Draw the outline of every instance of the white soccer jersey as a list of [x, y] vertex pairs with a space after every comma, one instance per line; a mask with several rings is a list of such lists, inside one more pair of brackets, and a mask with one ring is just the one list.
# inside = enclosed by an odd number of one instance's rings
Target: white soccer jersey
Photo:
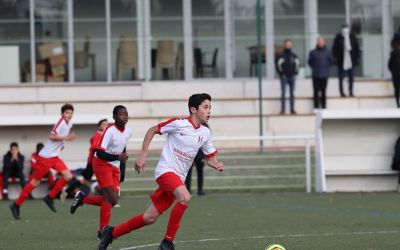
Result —
[[[45, 146], [43, 148], [39, 153], [40, 156], [44, 158], [49, 158], [58, 156], [64, 145], [64, 141], [59, 141], [51, 140], [49, 139]], [[68, 136], [73, 125], [71, 121], [68, 123], [62, 118], [60, 118], [58, 122], [56, 124], [51, 131], [51, 134], [59, 135], [62, 136]]]
[[174, 172], [184, 181], [189, 170], [199, 149], [201, 149], [207, 157], [212, 157], [217, 154], [217, 150], [213, 146], [211, 133], [209, 128], [202, 125], [197, 128], [189, 118], [175, 118], [158, 124], [158, 134], [168, 134], [166, 141], [164, 145], [160, 159], [155, 170], [155, 177], [156, 179], [163, 174], [167, 172]]
[[[112, 124], [105, 130], [97, 148], [106, 152], [107, 153], [117, 155], [121, 154], [128, 143], [130, 138], [132, 137], [132, 132], [130, 128], [126, 127], [125, 126], [124, 130], [120, 130], [113, 124]], [[117, 160], [116, 161], [108, 162], [110, 164], [115, 167], [119, 168], [120, 166], [120, 162], [121, 161]], [[95, 157], [97, 157], [97, 153], [95, 153]]]

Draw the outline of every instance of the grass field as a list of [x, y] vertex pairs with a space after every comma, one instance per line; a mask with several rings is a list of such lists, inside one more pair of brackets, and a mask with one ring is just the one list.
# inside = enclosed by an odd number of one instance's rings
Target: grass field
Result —
[[[353, 249], [380, 249], [384, 250], [400, 248], [400, 195], [396, 193], [311, 194], [297, 193], [251, 193], [223, 194], [209, 194], [204, 197], [193, 197], [191, 204], [185, 215], [176, 240], [176, 249], [194, 250], [198, 249], [217, 250], [241, 249], [245, 250], [258, 249], [262, 250], [271, 243], [280, 243], [288, 249]], [[29, 249], [33, 250], [46, 249], [97, 249], [96, 233], [98, 222], [98, 208], [87, 206], [80, 208], [74, 216], [69, 214], [69, 201], [63, 203], [57, 202], [58, 213], [54, 214], [39, 200], [28, 200], [21, 209], [22, 220], [18, 221], [12, 219], [7, 202], [0, 202], [0, 249]], [[163, 236], [169, 214], [165, 214], [157, 223], [122, 237], [115, 241], [110, 249], [156, 249]], [[149, 205], [149, 198], [145, 196], [123, 197], [120, 202], [122, 207], [114, 210], [111, 224], [119, 223], [144, 210]]]

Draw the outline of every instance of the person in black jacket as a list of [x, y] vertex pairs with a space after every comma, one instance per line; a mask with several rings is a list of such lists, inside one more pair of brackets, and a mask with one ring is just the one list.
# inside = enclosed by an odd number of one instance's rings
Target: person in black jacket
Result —
[[294, 99], [295, 99], [294, 95], [295, 85], [295, 77], [298, 73], [300, 63], [297, 55], [292, 52], [292, 40], [286, 39], [284, 42], [284, 50], [277, 58], [276, 63], [276, 67], [281, 79], [281, 110], [280, 114], [285, 114], [285, 99], [286, 85], [289, 85], [290, 93], [290, 108], [291, 114], [295, 115], [296, 113], [294, 105], [295, 103]]
[[324, 37], [319, 37], [317, 40], [317, 44], [316, 48], [309, 53], [309, 57], [308, 61], [309, 65], [312, 69], [313, 93], [314, 93], [313, 97], [314, 101], [314, 108], [318, 109], [320, 107], [324, 109], [326, 108], [326, 90], [330, 69], [330, 68], [333, 63], [333, 58], [330, 51], [326, 47], [326, 43]]
[[396, 103], [398, 108], [400, 108], [400, 99], [399, 101], [400, 95], [400, 40], [394, 44], [393, 45], [393, 49], [391, 53], [388, 65], [390, 72], [391, 70], [393, 84], [394, 86], [395, 97]]
[[393, 50], [396, 46], [396, 45], [400, 44], [400, 26], [397, 31], [392, 38], [391, 42], [391, 46]]
[[205, 195], [203, 188], [204, 179], [203, 170], [205, 164], [204, 162], [204, 158], [205, 156], [201, 149], [200, 149], [196, 155], [193, 164], [188, 173], [186, 177], [185, 184], [189, 192], [191, 193], [191, 183], [193, 166], [195, 166], [197, 170], [197, 185], [198, 183], [197, 195], [201, 196]]
[[23, 172], [25, 156], [20, 153], [18, 144], [16, 142], [12, 142], [10, 145], [10, 150], [4, 155], [3, 160], [3, 181], [4, 185], [3, 190], [3, 199], [8, 200], [8, 188], [9, 178], [11, 177], [15, 177], [19, 178], [20, 184], [22, 188], [23, 189], [26, 183], [24, 174]]
[[359, 64], [360, 52], [359, 44], [357, 39], [355, 35], [350, 32], [350, 27], [346, 24], [342, 26], [341, 32], [337, 34], [334, 40], [332, 48], [332, 53], [335, 59], [338, 69], [339, 85], [339, 89], [341, 97], [345, 97], [346, 96], [343, 90], [343, 79], [346, 73], [349, 79], [349, 94], [352, 98], [354, 95], [353, 89], [354, 75], [354, 68]]

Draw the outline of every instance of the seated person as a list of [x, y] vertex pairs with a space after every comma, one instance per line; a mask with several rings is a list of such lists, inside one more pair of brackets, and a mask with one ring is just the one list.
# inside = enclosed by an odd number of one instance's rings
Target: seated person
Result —
[[[39, 167], [37, 162], [38, 160], [40, 150], [44, 147], [44, 144], [39, 142], [36, 146], [36, 152], [33, 153], [31, 157], [30, 163], [31, 165], [29, 181], [32, 179], [35, 172], [36, 171], [37, 171]], [[54, 175], [53, 175], [50, 170], [44, 177], [48, 178], [47, 179], [47, 182], [50, 188], [51, 187], [52, 187], [55, 181], [54, 179]]]
[[12, 142], [10, 145], [10, 150], [4, 155], [3, 160], [3, 184], [4, 182], [3, 191], [3, 197], [6, 201], [8, 198], [8, 192], [9, 178], [11, 177], [15, 177], [19, 178], [21, 187], [23, 188], [26, 185], [25, 178], [23, 171], [25, 157], [20, 153], [18, 144], [16, 142]]

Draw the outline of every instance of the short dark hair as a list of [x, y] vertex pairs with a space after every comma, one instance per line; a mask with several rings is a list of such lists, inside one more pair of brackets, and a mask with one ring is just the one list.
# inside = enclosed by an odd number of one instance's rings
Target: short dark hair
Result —
[[194, 94], [191, 96], [190, 97], [188, 103], [189, 113], [191, 113], [190, 108], [193, 107], [194, 107], [197, 111], [199, 107], [204, 100], [208, 100], [211, 101], [212, 99], [210, 95], [206, 93], [202, 93], [198, 94]]
[[101, 119], [97, 124], [97, 126], [99, 126], [104, 122], [109, 121], [106, 119]]
[[72, 104], [67, 103], [65, 104], [61, 107], [61, 113], [63, 113], [68, 110], [70, 110], [74, 111], [74, 108]]
[[44, 146], [44, 144], [40, 142], [36, 144], [36, 152], [39, 153], [39, 152]]
[[283, 43], [284, 44], [286, 44], [288, 42], [292, 42], [292, 39], [285, 39]]
[[17, 142], [11, 142], [10, 144], [10, 148], [15, 147], [19, 147]]
[[116, 115], [120, 109], [126, 109], [126, 107], [122, 105], [118, 105], [114, 107], [113, 111], [113, 115]]

